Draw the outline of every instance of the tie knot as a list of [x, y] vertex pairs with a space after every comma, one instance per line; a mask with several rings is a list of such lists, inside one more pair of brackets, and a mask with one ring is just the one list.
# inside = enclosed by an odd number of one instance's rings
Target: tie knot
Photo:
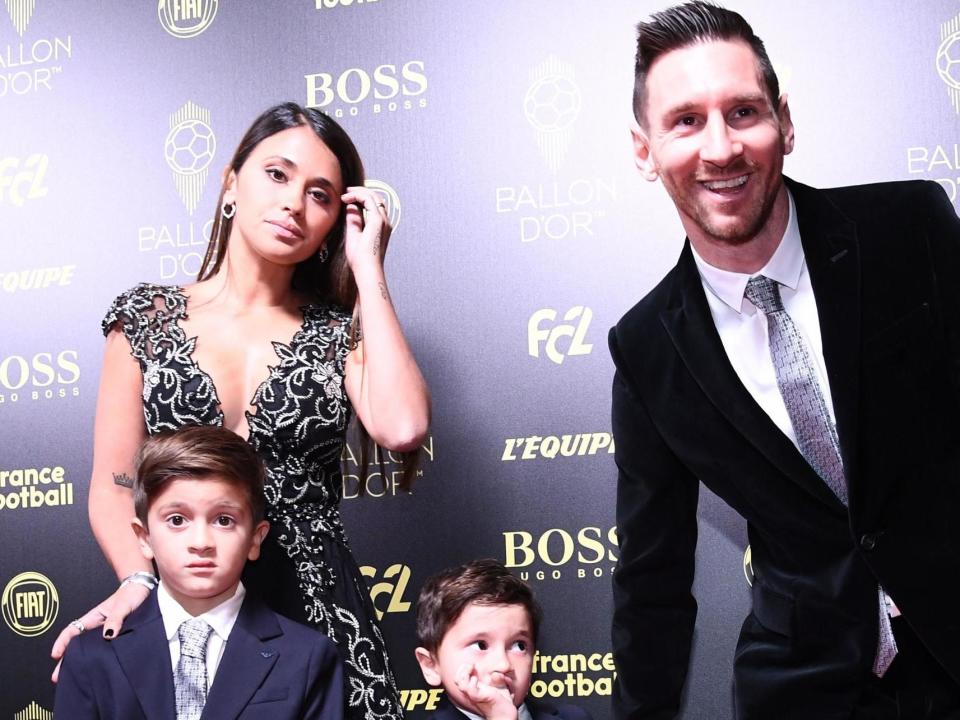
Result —
[[766, 315], [783, 311], [783, 307], [779, 289], [779, 285], [776, 281], [761, 275], [749, 279], [745, 289], [745, 297]]
[[193, 618], [182, 623], [178, 630], [181, 654], [190, 657], [204, 659], [207, 641], [213, 629], [210, 625], [200, 618]]

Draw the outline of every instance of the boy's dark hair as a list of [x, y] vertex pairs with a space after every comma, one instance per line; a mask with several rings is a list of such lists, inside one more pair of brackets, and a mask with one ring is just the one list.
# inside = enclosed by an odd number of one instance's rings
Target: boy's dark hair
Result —
[[755, 35], [752, 28], [740, 14], [702, 0], [694, 0], [652, 15], [649, 21], [637, 24], [637, 43], [633, 105], [635, 117], [642, 127], [646, 127], [645, 109], [646, 99], [646, 82], [649, 71], [656, 59], [670, 51], [707, 41], [742, 41], [749, 45], [757, 59], [762, 82], [767, 91], [772, 107], [776, 111], [780, 94], [778, 79], [761, 39]]
[[454, 624], [469, 604], [488, 605], [522, 605], [526, 610], [530, 620], [533, 641], [536, 646], [542, 616], [542, 612], [529, 585], [510, 573], [502, 564], [492, 559], [481, 559], [453, 568], [445, 570], [429, 578], [422, 587], [417, 604], [417, 634], [419, 645], [432, 653], [436, 652], [449, 628]]
[[137, 456], [137, 475], [134, 484], [134, 503], [137, 516], [146, 527], [149, 507], [157, 496], [174, 480], [183, 479], [201, 480], [213, 476], [243, 490], [248, 498], [253, 522], [257, 523], [265, 518], [264, 482], [265, 474], [263, 463], [250, 444], [228, 429], [215, 426], [186, 426], [174, 431], [166, 431], [150, 436], [144, 442]]

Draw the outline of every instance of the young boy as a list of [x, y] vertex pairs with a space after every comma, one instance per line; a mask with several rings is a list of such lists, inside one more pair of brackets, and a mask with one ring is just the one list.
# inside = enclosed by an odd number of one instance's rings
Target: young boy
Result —
[[420, 645], [415, 653], [425, 679], [431, 686], [443, 686], [446, 696], [431, 720], [546, 720], [551, 717], [569, 720], [591, 720], [587, 712], [572, 705], [552, 706], [526, 699], [530, 684], [541, 613], [530, 588], [494, 560], [477, 560], [462, 566], [444, 571], [428, 579], [421, 590], [417, 607], [417, 632]]
[[[240, 579], [246, 560], [256, 560], [269, 526], [264, 519], [263, 465], [249, 444], [225, 428], [197, 426], [148, 437], [140, 452], [134, 495], [136, 517], [132, 522], [144, 557], [155, 562], [161, 582], [144, 603], [127, 617], [119, 634], [109, 642], [98, 633], [83, 633], [71, 643], [65, 655], [56, 692], [54, 718], [74, 720], [159, 718], [246, 718], [342, 720], [344, 707], [342, 666], [333, 643], [322, 634], [273, 613], [260, 600], [246, 594]], [[153, 584], [152, 575], [138, 574], [146, 583]]]

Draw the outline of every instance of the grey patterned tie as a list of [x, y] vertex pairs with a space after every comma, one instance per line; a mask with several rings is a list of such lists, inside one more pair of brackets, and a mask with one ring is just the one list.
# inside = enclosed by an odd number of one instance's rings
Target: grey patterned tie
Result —
[[174, 676], [177, 720], [198, 720], [202, 713], [206, 698], [207, 687], [206, 654], [207, 641], [213, 628], [200, 618], [193, 618], [182, 623], [177, 631], [180, 644], [180, 657]]
[[[764, 276], [755, 276], [748, 281], [744, 295], [767, 317], [769, 348], [775, 371], [778, 387], [791, 422], [801, 454], [845, 506], [848, 504], [847, 488], [839, 450], [839, 444], [836, 429], [830, 417], [809, 351], [797, 328], [783, 306], [778, 283]], [[882, 676], [892, 663], [897, 651], [886, 603], [886, 594], [879, 587], [879, 640], [873, 667], [874, 674]]]

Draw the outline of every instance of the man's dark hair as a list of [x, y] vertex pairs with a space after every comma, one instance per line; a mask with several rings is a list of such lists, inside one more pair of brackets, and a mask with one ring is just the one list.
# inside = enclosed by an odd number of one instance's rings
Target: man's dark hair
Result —
[[432, 653], [436, 652], [449, 628], [454, 624], [469, 604], [489, 606], [496, 605], [519, 605], [525, 608], [529, 616], [534, 646], [537, 642], [542, 613], [530, 587], [524, 582], [510, 573], [503, 565], [492, 559], [481, 559], [443, 571], [429, 578], [422, 587], [417, 604], [417, 634], [419, 645]]
[[776, 110], [780, 94], [778, 79], [761, 39], [755, 35], [752, 28], [740, 14], [701, 0], [693, 0], [652, 15], [649, 21], [637, 24], [637, 44], [633, 106], [635, 117], [642, 127], [646, 127], [646, 81], [650, 68], [657, 59], [668, 52], [698, 43], [712, 41], [741, 41], [750, 46], [756, 57], [762, 82], [767, 91], [772, 107]]
[[265, 513], [264, 483], [265, 473], [263, 463], [250, 444], [228, 429], [214, 426], [186, 426], [174, 431], [166, 431], [150, 436], [144, 441], [137, 458], [137, 474], [134, 484], [134, 503], [137, 516], [146, 527], [149, 507], [160, 493], [173, 481], [182, 479], [199, 480], [214, 478], [224, 481], [243, 490], [248, 499], [252, 518], [255, 524], [264, 519]]

